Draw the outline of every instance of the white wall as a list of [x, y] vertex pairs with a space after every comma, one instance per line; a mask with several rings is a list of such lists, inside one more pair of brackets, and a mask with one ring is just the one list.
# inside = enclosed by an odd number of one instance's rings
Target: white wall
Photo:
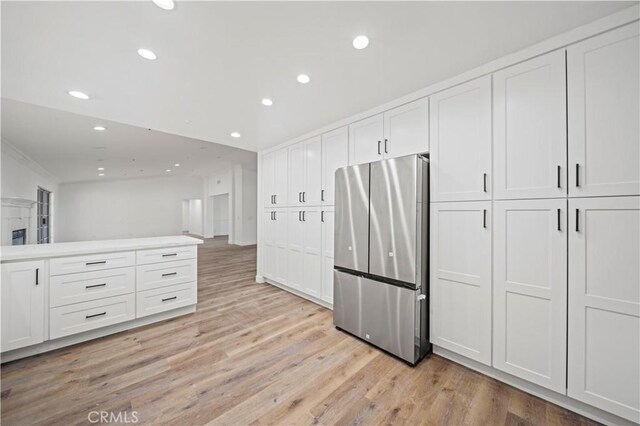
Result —
[[213, 196], [213, 220], [214, 236], [224, 236], [229, 235], [229, 225], [230, 220], [229, 213], [229, 193]]
[[[206, 201], [204, 204], [204, 217], [206, 218], [204, 226], [204, 234], [205, 238], [214, 238], [214, 207], [213, 196], [229, 193], [229, 212], [233, 215], [233, 181], [232, 168], [229, 167], [211, 175], [205, 179], [204, 190], [204, 198]], [[234, 240], [234, 233], [232, 228], [229, 233], [229, 243], [233, 244]]]
[[57, 207], [57, 230], [58, 241], [70, 241], [93, 240], [172, 235], [181, 235], [183, 228], [183, 200], [201, 198], [203, 184], [202, 179], [195, 177], [162, 177], [145, 179], [132, 179], [117, 181], [99, 181], [61, 184], [58, 190]]
[[203, 236], [203, 211], [202, 200], [198, 199], [190, 199], [189, 202], [189, 225], [188, 229], [189, 233], [198, 236]]
[[240, 189], [237, 198], [241, 200], [241, 207], [236, 213], [236, 235], [237, 244], [244, 245], [256, 244], [257, 238], [257, 222], [256, 218], [257, 202], [257, 171], [246, 168], [241, 168], [241, 181], [238, 185]]

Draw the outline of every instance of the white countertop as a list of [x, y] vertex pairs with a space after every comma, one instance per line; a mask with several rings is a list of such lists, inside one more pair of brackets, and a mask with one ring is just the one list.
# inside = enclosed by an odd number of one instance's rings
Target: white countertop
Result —
[[169, 247], [184, 246], [202, 244], [203, 240], [187, 236], [169, 236], [165, 237], [155, 237], [111, 240], [70, 242], [46, 244], [35, 244], [15, 246], [4, 246], [0, 247], [0, 262], [49, 258], [58, 257], [104, 253]]

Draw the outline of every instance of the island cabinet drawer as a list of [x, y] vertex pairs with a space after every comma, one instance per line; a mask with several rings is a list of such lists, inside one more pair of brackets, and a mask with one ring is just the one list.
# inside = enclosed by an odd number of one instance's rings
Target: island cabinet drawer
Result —
[[55, 307], [126, 294], [135, 292], [135, 267], [118, 268], [98, 271], [52, 276], [50, 279], [50, 306]]
[[136, 251], [136, 259], [138, 265], [158, 263], [197, 258], [197, 246], [170, 247], [158, 249], [142, 250]]
[[197, 262], [195, 258], [190, 260], [186, 260], [137, 266], [137, 291], [149, 290], [172, 285], [191, 282], [197, 280]]
[[197, 300], [197, 284], [195, 281], [190, 283], [174, 285], [140, 292], [136, 294], [136, 309], [138, 318], [182, 307], [196, 304]]
[[131, 266], [135, 266], [135, 252], [131, 251], [129, 252], [116, 252], [93, 255], [56, 258], [50, 259], [50, 276], [74, 273], [85, 272], [114, 268]]
[[111, 297], [93, 301], [53, 308], [50, 311], [50, 338], [54, 339], [95, 329], [131, 320], [135, 319], [135, 294], [131, 294]]

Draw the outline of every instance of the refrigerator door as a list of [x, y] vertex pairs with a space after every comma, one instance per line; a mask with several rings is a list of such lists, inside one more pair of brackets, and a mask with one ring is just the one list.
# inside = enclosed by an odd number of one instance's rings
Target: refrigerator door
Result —
[[335, 174], [335, 215], [334, 242], [335, 266], [362, 272], [368, 272], [369, 262], [369, 174], [370, 167], [368, 163], [363, 165], [351, 166], [338, 169]]
[[371, 163], [371, 181], [370, 274], [403, 282], [416, 287], [420, 286], [420, 275], [416, 268], [416, 261], [419, 250], [417, 246], [417, 239], [421, 234], [421, 227], [416, 218], [421, 215], [422, 167], [422, 158], [416, 155], [408, 156]]
[[423, 308], [425, 301], [418, 298], [418, 291], [377, 281], [336, 270], [334, 270], [334, 325], [411, 363], [416, 363], [424, 353], [422, 342], [427, 340], [422, 337], [426, 331], [421, 329], [423, 322], [419, 318], [427, 313]]

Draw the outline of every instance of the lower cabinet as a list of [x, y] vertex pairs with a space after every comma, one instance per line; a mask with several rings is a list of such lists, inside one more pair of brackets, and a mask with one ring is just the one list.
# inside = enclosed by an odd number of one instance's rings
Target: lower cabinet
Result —
[[569, 199], [569, 304], [568, 327], [568, 396], [640, 424], [640, 272], [638, 262], [640, 258], [640, 197], [602, 197], [602, 198]]
[[318, 299], [322, 297], [322, 287], [321, 230], [321, 207], [316, 208], [296, 209], [289, 209], [287, 214], [288, 250], [288, 271], [286, 284], [290, 287], [294, 288]]
[[1, 315], [1, 343], [3, 352], [44, 342], [45, 320], [45, 293], [44, 288], [48, 275], [44, 261], [28, 261], [24, 262], [7, 263], [2, 265], [2, 278], [1, 287], [2, 299], [1, 306], [2, 310]]
[[322, 299], [326, 302], [333, 304], [333, 279], [334, 275], [333, 271], [334, 265], [334, 227], [335, 209], [334, 205], [329, 207], [324, 207], [321, 213], [322, 241]]
[[145, 291], [138, 292], [136, 295], [136, 317], [139, 318], [174, 309], [195, 304], [197, 303], [197, 282], [192, 282], [163, 287]]
[[500, 201], [494, 202], [493, 306], [493, 367], [563, 394], [566, 390], [567, 256], [567, 199], [562, 199]]
[[431, 210], [431, 326], [430, 339], [433, 344], [491, 366], [491, 202], [472, 202], [431, 203]]
[[263, 259], [263, 274], [265, 278], [271, 279], [279, 282], [283, 284], [287, 284], [288, 233], [287, 230], [288, 225], [287, 209], [269, 209], [264, 211], [263, 220], [263, 235], [262, 239]]

